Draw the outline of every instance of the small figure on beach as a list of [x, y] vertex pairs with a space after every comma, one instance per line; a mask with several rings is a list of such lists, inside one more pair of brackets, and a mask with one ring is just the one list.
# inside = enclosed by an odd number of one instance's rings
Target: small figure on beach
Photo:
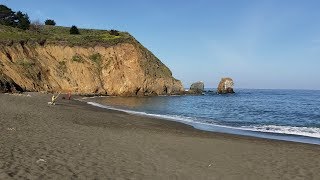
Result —
[[56, 97], [53, 95], [51, 99], [51, 104], [54, 105], [55, 105]]
[[68, 100], [71, 100], [71, 91], [69, 91], [68, 94]]
[[61, 93], [59, 93], [56, 97], [53, 93], [52, 99], [51, 97], [51, 102], [48, 102], [49, 105], [55, 105], [57, 99]]

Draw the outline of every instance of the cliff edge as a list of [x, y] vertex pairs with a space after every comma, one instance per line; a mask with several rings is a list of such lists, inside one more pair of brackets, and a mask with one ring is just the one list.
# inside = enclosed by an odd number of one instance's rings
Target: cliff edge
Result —
[[136, 96], [153, 95], [176, 94], [183, 91], [182, 83], [174, 78], [170, 70], [156, 57], [130, 35], [122, 32], [118, 36], [111, 35], [109, 31], [97, 30], [80, 30], [81, 35], [68, 35], [68, 28], [62, 27], [54, 27], [44, 26], [41, 32], [22, 31], [15, 28], [0, 25], [0, 91], [12, 91], [16, 90], [35, 91], [64, 92], [70, 91], [81, 94], [103, 94], [121, 96]]

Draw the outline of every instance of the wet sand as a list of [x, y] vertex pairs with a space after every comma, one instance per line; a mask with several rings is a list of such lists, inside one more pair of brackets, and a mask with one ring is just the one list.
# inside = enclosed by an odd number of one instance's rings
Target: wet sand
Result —
[[30, 93], [31, 97], [4, 94], [0, 94], [0, 179], [184, 179], [235, 179], [239, 180], [274, 179], [320, 179], [320, 146], [308, 144], [271, 140], [201, 131], [180, 123], [145, 117], [137, 116], [115, 111], [97, 108], [75, 100], [64, 100], [60, 98], [56, 106], [47, 105], [51, 95], [36, 93]]

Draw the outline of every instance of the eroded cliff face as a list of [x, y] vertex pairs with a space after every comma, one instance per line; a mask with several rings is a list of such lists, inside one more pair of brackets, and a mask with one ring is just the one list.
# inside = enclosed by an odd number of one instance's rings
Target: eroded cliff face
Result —
[[81, 94], [91, 94], [95, 93], [111, 95], [124, 96], [159, 95], [166, 94], [175, 94], [183, 91], [183, 87], [180, 81], [173, 78], [170, 70], [148, 50], [138, 43], [122, 43], [109, 47], [98, 46], [92, 47], [69, 47], [71, 46], [49, 44], [43, 45], [21, 42], [10, 45], [0, 45], [0, 85], [0, 89], [9, 89], [13, 87], [17, 87], [29, 91], [69, 92], [69, 91]]

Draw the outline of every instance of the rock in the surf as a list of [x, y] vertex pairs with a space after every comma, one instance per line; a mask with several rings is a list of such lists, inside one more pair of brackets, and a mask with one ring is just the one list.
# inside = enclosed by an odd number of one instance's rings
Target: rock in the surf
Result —
[[199, 81], [194, 83], [190, 86], [190, 90], [188, 91], [195, 93], [202, 93], [204, 90], [204, 83], [201, 81]]
[[234, 83], [232, 79], [230, 78], [222, 78], [219, 84], [217, 89], [217, 93], [220, 94], [235, 93], [233, 89]]

